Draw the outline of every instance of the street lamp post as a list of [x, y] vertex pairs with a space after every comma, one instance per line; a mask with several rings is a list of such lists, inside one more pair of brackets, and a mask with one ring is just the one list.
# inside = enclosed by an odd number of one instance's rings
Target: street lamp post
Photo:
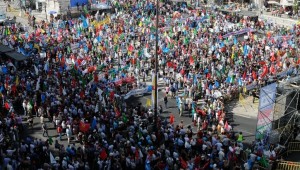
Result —
[[155, 133], [158, 129], [157, 128], [158, 119], [157, 106], [158, 103], [157, 102], [158, 95], [157, 90], [158, 82], [157, 84], [158, 72], [158, 37], [159, 21], [159, 0], [156, 0], [156, 37], [155, 54], [155, 74], [154, 85], [155, 83], [154, 91], [155, 89], [154, 95], [155, 93], [154, 100], [154, 127]]
[[44, 5], [45, 3], [45, 9], [46, 21], [48, 20], [47, 17], [47, 3], [45, 1]]

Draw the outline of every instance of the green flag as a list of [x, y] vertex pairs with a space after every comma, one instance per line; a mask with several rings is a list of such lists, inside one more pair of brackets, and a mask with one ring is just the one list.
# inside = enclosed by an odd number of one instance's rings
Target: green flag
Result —
[[235, 75], [232, 75], [230, 81], [230, 83], [233, 83], [235, 79]]
[[266, 168], [270, 167], [269, 166], [269, 164], [266, 158], [264, 157], [266, 156], [262, 156], [262, 157], [259, 162], [261, 165], [262, 166]]
[[128, 122], [128, 119], [126, 115], [124, 113], [123, 116], [123, 122], [126, 123]]
[[187, 45], [189, 44], [189, 38], [187, 36], [184, 40], [184, 44]]
[[221, 74], [219, 70], [216, 70], [216, 76], [219, 78], [221, 78]]
[[89, 14], [89, 13], [86, 6], [84, 8], [84, 12], [85, 14]]
[[48, 140], [49, 145], [52, 145], [53, 141], [52, 137], [49, 137]]
[[119, 45], [115, 45], [114, 47], [114, 51], [117, 52], [119, 47], [117, 46]]

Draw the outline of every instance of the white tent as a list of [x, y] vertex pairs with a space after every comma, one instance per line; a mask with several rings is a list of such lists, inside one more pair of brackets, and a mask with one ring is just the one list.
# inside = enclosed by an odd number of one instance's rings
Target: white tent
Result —
[[276, 1], [268, 1], [267, 3], [271, 5], [280, 5], [280, 3]]
[[280, 3], [280, 5], [285, 6], [283, 7], [290, 6], [294, 6], [293, 1], [285, 0], [281, 0]]

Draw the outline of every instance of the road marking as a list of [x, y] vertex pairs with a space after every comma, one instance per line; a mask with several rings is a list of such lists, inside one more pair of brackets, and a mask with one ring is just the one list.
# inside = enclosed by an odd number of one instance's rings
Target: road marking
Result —
[[186, 127], [187, 127], [194, 124], [195, 123], [191, 123], [189, 124], [183, 126]]
[[253, 117], [248, 115], [240, 114], [236, 114], [236, 116], [244, 117], [245, 118], [250, 118], [248, 119], [253, 118], [255, 117]]

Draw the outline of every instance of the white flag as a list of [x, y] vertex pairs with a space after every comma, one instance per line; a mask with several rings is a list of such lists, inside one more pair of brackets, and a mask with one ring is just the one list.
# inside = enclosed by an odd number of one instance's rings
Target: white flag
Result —
[[56, 161], [51, 151], [50, 154], [50, 163], [52, 164], [56, 164]]

